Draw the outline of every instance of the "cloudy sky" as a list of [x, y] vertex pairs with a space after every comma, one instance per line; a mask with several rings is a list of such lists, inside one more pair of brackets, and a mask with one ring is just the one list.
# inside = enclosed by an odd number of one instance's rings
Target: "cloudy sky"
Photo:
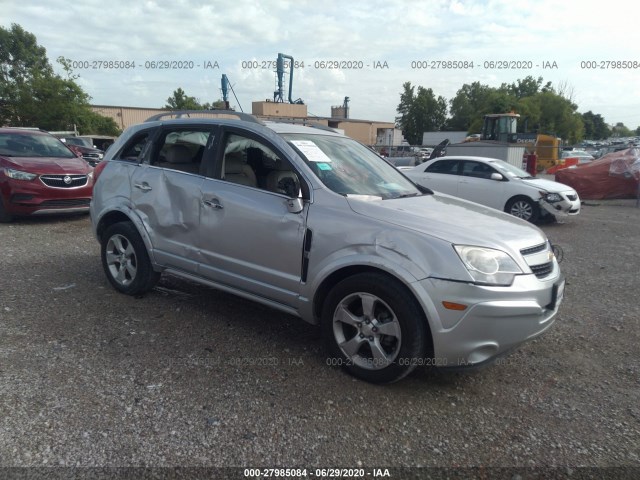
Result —
[[[204, 103], [221, 99], [220, 80], [223, 73], [228, 76], [243, 110], [251, 112], [251, 101], [272, 98], [276, 85], [273, 63], [281, 52], [305, 64], [294, 71], [293, 99], [303, 98], [311, 115], [329, 116], [331, 105], [341, 104], [345, 96], [350, 96], [351, 118], [393, 121], [403, 83], [408, 81], [431, 89], [449, 100], [463, 84], [476, 81], [496, 87], [530, 75], [566, 88], [583, 113], [589, 110], [603, 115], [608, 123], [622, 122], [633, 130], [640, 125], [640, 8], [636, 2], [611, 1], [431, 0], [340, 1], [282, 0], [138, 0], [76, 0], [72, 2], [57, 0], [0, 0], [1, 25], [7, 29], [14, 22], [35, 35], [53, 64], [60, 55], [76, 62], [78, 79], [95, 104], [160, 108], [178, 86]], [[100, 61], [131, 62], [136, 68], [121, 70], [98, 68]], [[437, 68], [439, 62], [460, 62], [468, 68]], [[171, 67], [188, 67], [163, 69], [153, 68], [153, 62]], [[635, 62], [635, 68], [624, 68], [621, 61]]]

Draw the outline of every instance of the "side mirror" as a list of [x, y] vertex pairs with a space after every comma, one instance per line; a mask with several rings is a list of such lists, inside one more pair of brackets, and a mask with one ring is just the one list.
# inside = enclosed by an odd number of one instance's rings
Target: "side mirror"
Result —
[[497, 181], [501, 181], [503, 180], [503, 176], [499, 173], [492, 173], [490, 178], [493, 180]]
[[290, 213], [301, 213], [304, 207], [303, 199], [299, 197], [295, 198], [291, 198], [287, 199], [287, 208]]

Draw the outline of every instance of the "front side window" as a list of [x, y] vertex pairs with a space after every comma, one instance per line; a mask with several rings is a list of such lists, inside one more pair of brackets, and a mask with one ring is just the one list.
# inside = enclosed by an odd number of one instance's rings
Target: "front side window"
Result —
[[529, 173], [515, 166], [501, 160], [492, 160], [491, 165], [497, 169], [499, 173], [508, 178], [513, 178], [532, 179]]
[[234, 133], [228, 133], [225, 139], [221, 175], [221, 179], [229, 182], [266, 190], [275, 193], [283, 194], [289, 197], [298, 197], [300, 193], [300, 180], [297, 174], [289, 162], [267, 145], [262, 142], [246, 136]]
[[477, 178], [486, 179], [490, 179], [492, 174], [497, 172], [490, 166], [486, 164], [480, 162], [470, 161], [465, 161], [463, 166], [463, 170], [462, 175]]
[[43, 157], [66, 158], [74, 158], [75, 154], [70, 151], [61, 141], [54, 137], [47, 134], [13, 133], [0, 133], [0, 155], [11, 157]]
[[372, 196], [384, 199], [398, 198], [407, 196], [422, 195], [417, 187], [396, 169], [361, 144], [351, 139], [337, 136], [305, 134], [284, 134], [283, 136], [291, 146], [295, 148], [318, 178], [330, 189], [339, 194], [347, 196]]

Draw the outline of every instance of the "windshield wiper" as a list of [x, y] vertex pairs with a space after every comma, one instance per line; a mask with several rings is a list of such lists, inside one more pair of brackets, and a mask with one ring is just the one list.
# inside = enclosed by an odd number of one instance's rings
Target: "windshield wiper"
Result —
[[393, 199], [402, 198], [414, 197], [420, 195], [421, 195], [421, 193], [416, 192], [414, 193], [408, 193], [399, 195], [394, 197], [389, 197]]

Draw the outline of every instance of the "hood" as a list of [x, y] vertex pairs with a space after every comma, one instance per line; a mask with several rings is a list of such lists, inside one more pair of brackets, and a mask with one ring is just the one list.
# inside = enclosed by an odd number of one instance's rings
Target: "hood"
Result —
[[494, 209], [444, 194], [434, 194], [415, 197], [382, 200], [375, 197], [367, 199], [348, 197], [347, 201], [354, 212], [395, 225], [405, 227], [443, 240], [455, 244], [463, 244], [498, 248], [515, 253], [521, 249], [541, 244], [547, 240], [543, 232], [530, 223]]
[[521, 179], [520, 181], [525, 184], [532, 187], [538, 188], [542, 190], [546, 191], [550, 193], [557, 193], [570, 191], [574, 190], [572, 188], [566, 185], [554, 181], [538, 178], [536, 179]]
[[84, 159], [76, 157], [69, 158], [51, 157], [4, 157], [6, 167], [24, 171], [31, 173], [52, 175], [57, 174], [88, 174], [92, 169]]

